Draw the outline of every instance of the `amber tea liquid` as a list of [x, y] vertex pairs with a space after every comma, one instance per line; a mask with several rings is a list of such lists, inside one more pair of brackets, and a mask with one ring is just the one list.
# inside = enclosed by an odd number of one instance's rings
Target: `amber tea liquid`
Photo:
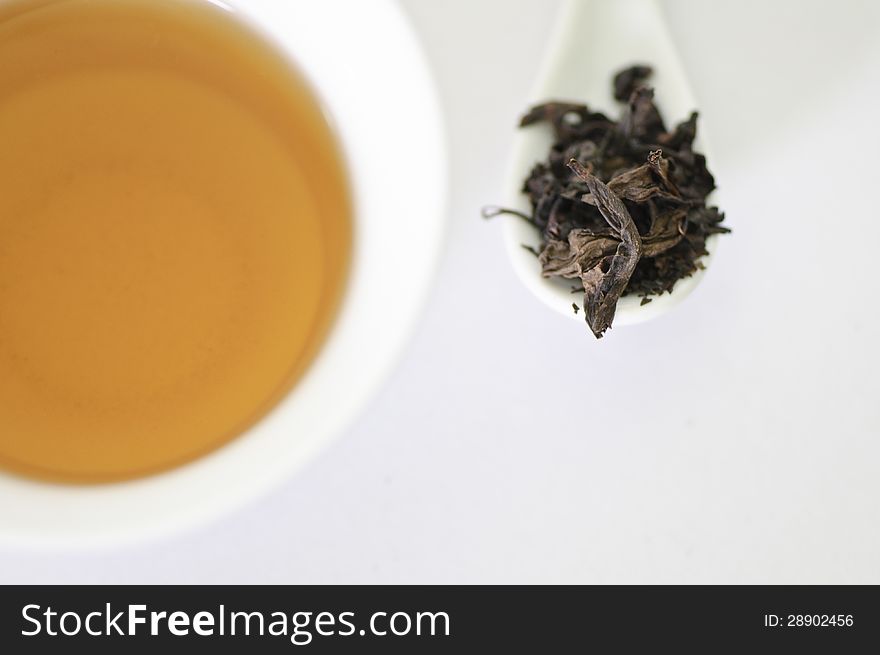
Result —
[[351, 240], [351, 209], [341, 154], [317, 101], [289, 64], [233, 17], [203, 0], [17, 0], [0, 3], [0, 465], [19, 473], [63, 481], [96, 482], [132, 478], [176, 466], [216, 448], [249, 428], [294, 385], [321, 345], [344, 287]]

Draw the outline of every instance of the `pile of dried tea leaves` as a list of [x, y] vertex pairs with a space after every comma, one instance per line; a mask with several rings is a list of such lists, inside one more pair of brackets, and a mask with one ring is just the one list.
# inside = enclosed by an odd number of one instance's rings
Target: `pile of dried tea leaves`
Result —
[[652, 72], [648, 66], [632, 66], [614, 77], [614, 97], [626, 106], [617, 122], [580, 104], [550, 102], [533, 108], [522, 120], [522, 127], [545, 121], [552, 126], [556, 138], [547, 161], [535, 165], [523, 188], [534, 210], [527, 218], [544, 236], [538, 257], [545, 276], [577, 280], [576, 292], [583, 292], [585, 318], [595, 336], [600, 339], [613, 322], [617, 302], [622, 295], [639, 294], [648, 303], [651, 296], [671, 291], [676, 282], [701, 268], [700, 257], [707, 254], [705, 243], [709, 234], [729, 232], [722, 224], [723, 214], [715, 207], [706, 206], [706, 198], [716, 186], [704, 156], [692, 150], [697, 128], [697, 112], [670, 132], [653, 102], [653, 90], [643, 84]]

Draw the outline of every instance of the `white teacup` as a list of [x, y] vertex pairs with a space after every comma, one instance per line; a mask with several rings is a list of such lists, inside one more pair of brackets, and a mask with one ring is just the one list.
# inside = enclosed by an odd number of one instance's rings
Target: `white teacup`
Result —
[[357, 415], [394, 364], [427, 297], [442, 242], [446, 176], [445, 142], [435, 89], [417, 41], [399, 7], [391, 0], [324, 0], [317, 2], [278, 0], [190, 0], [210, 2], [237, 15], [278, 47], [309, 79], [328, 112], [343, 145], [354, 193], [355, 225], [352, 271], [340, 313], [316, 361], [284, 401], [247, 433], [217, 451], [181, 468], [140, 480], [96, 486], [57, 485], [0, 473], [0, 542], [52, 546], [111, 543], [158, 535], [204, 521], [254, 498], [291, 475]]

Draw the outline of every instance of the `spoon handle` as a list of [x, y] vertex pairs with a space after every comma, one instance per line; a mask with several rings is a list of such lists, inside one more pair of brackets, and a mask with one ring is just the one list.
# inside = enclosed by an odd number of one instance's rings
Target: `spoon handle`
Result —
[[658, 89], [658, 102], [669, 116], [685, 116], [694, 109], [694, 100], [686, 74], [657, 0], [567, 0], [560, 14], [554, 36], [533, 99], [537, 101], [552, 97], [573, 100], [586, 100], [600, 108], [612, 109], [614, 105], [610, 82], [612, 74], [632, 64], [642, 63], [651, 65], [656, 70], [651, 82]]

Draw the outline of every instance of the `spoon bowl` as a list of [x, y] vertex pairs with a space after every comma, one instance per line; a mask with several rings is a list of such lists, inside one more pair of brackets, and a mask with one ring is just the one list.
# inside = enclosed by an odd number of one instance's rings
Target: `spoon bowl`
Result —
[[[591, 109], [617, 116], [620, 107], [613, 97], [611, 79], [615, 73], [633, 64], [648, 64], [655, 70], [651, 78], [657, 106], [670, 123], [686, 119], [697, 106], [688, 81], [656, 0], [568, 0], [561, 12], [551, 45], [530, 99], [533, 104], [554, 100], [586, 102]], [[504, 216], [504, 237], [511, 264], [523, 284], [548, 306], [570, 317], [583, 321], [583, 315], [573, 312], [572, 302], [580, 303], [580, 296], [572, 293], [573, 281], [543, 277], [537, 259], [524, 246], [539, 248], [541, 237], [534, 227], [516, 216]], [[544, 160], [553, 143], [553, 134], [548, 125], [534, 125], [517, 131], [505, 189], [505, 206], [529, 214], [532, 209], [522, 191], [522, 183], [536, 162]], [[664, 314], [687, 297], [699, 284], [717, 247], [717, 235], [710, 235], [706, 244], [709, 254], [700, 260], [703, 267], [693, 275], [678, 281], [671, 293], [651, 297], [653, 302], [643, 305], [639, 296], [623, 296], [618, 303], [613, 326], [641, 323]], [[708, 155], [704, 128], [701, 117], [695, 150]]]

